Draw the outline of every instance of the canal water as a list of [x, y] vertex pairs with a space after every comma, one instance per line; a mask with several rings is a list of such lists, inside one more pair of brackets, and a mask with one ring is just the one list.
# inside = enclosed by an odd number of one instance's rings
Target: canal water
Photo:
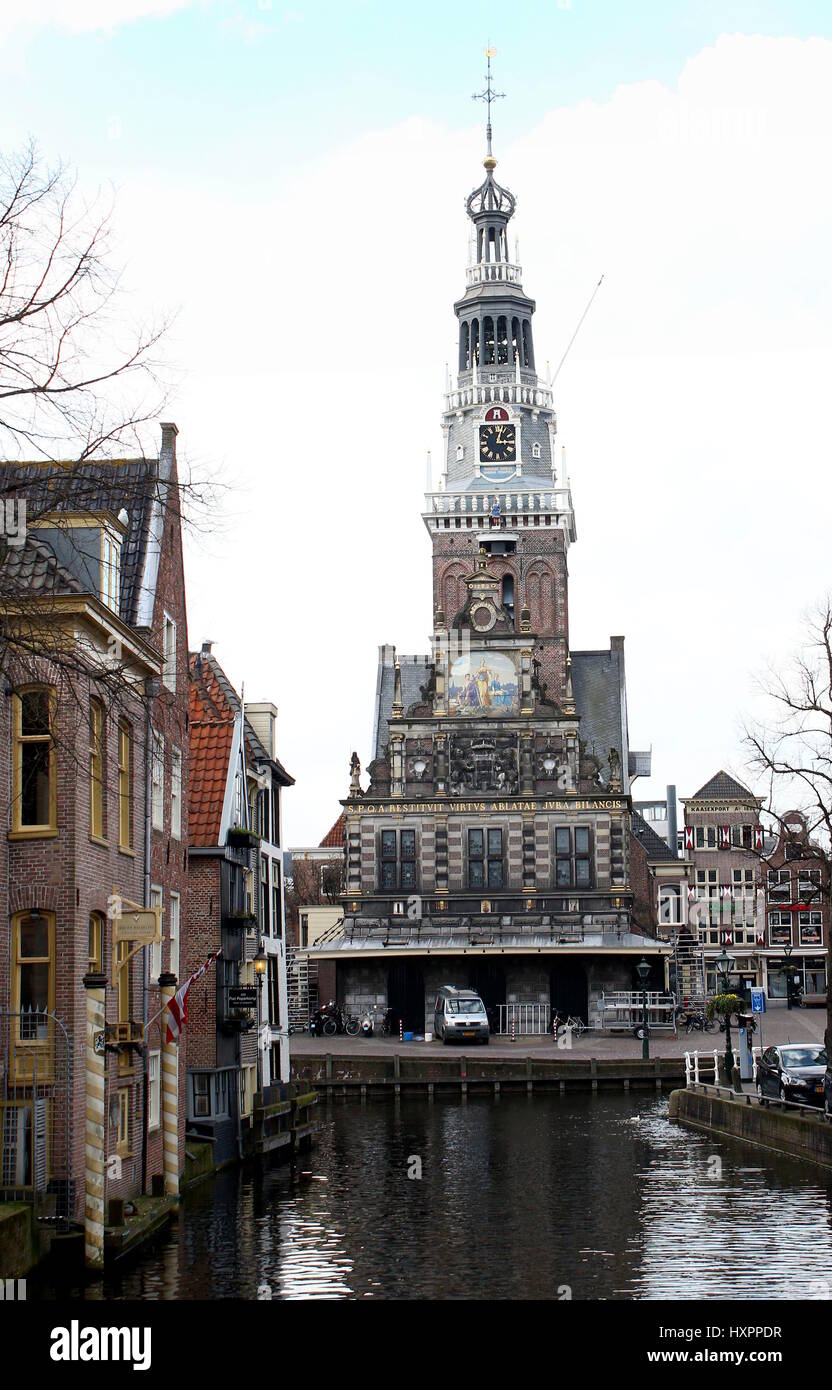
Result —
[[321, 1105], [321, 1141], [299, 1166], [227, 1172], [187, 1194], [176, 1226], [121, 1275], [87, 1288], [43, 1287], [43, 1295], [97, 1298], [487, 1298], [660, 1299], [828, 1298], [832, 1292], [832, 1183], [810, 1166], [771, 1158], [668, 1123], [666, 1098], [632, 1095], [539, 1095]]

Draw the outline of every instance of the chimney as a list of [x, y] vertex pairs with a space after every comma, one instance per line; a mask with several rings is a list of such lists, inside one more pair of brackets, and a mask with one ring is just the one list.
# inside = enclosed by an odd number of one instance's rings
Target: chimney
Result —
[[213, 638], [208, 640], [203, 641], [201, 649], [201, 656], [206, 657], [212, 655]]
[[666, 789], [667, 811], [667, 838], [668, 844], [674, 854], [678, 854], [677, 837], [677, 792], [675, 784], [669, 784]]
[[174, 422], [161, 422], [161, 445], [159, 459], [161, 476], [165, 479], [169, 478], [175, 469], [176, 461], [176, 438], [178, 434], [178, 428]]

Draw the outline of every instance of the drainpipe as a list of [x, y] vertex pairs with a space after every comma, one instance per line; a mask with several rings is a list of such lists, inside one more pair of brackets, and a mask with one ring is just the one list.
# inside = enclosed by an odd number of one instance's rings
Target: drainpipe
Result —
[[[153, 678], [148, 678], [145, 683], [146, 709], [145, 748], [145, 822], [144, 865], [144, 906], [149, 906], [151, 873], [151, 827], [152, 769], [152, 703], [158, 692], [158, 682]], [[142, 1017], [144, 1028], [145, 1043], [142, 1054], [142, 1108], [141, 1193], [145, 1193], [147, 1185], [147, 1157], [149, 1084], [147, 1043], [149, 948], [144, 947], [142, 999]]]

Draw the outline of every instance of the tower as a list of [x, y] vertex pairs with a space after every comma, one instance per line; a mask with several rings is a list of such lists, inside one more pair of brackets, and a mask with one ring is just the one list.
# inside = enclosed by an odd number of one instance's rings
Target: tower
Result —
[[536, 634], [535, 659], [551, 696], [561, 699], [566, 695], [568, 642], [568, 546], [577, 537], [569, 481], [558, 477], [555, 462], [556, 419], [551, 386], [536, 373], [533, 334], [534, 301], [524, 292], [521, 267], [510, 254], [510, 223], [516, 208], [515, 196], [497, 182], [491, 143], [489, 55], [489, 113], [484, 181], [466, 198], [466, 211], [472, 225], [465, 294], [453, 305], [459, 324], [458, 368], [447, 383], [442, 416], [444, 458], [439, 490], [427, 493], [424, 518], [433, 546], [433, 604], [450, 630], [456, 625], [467, 598], [467, 583], [475, 569], [479, 550], [485, 550], [500, 585], [500, 598], [519, 633], [526, 613], [526, 628]]
[[352, 1012], [384, 999], [406, 1030], [430, 1028], [437, 989], [451, 983], [476, 989], [492, 1012], [493, 1026], [506, 1032], [517, 1016], [530, 1031], [549, 1031], [552, 1009], [602, 1021], [606, 991], [634, 989], [636, 960], [650, 956], [659, 986], [667, 947], [633, 932], [629, 875], [630, 776], [650, 763], [628, 747], [623, 637], [611, 637], [608, 650], [572, 651], [569, 644], [566, 553], [576, 534], [569, 484], [555, 468], [556, 421], [551, 387], [536, 371], [533, 332], [534, 301], [525, 293], [518, 261], [509, 257], [515, 197], [496, 181], [491, 139], [489, 54], [487, 142], [483, 181], [465, 200], [473, 241], [465, 291], [454, 307], [459, 325], [458, 367], [447, 384], [442, 418], [444, 451], [439, 488], [427, 493], [423, 519], [431, 540], [433, 623], [431, 653], [405, 657], [387, 643], [380, 648], [371, 759], [364, 775], [354, 753], [344, 811], [343, 931], [307, 949], [309, 957], [336, 962], [338, 996]]

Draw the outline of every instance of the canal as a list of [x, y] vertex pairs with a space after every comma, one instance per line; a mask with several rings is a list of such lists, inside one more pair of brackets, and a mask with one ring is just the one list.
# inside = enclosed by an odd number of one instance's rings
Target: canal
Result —
[[228, 1172], [187, 1194], [176, 1227], [120, 1275], [88, 1287], [42, 1286], [42, 1295], [102, 1298], [402, 1298], [745, 1299], [829, 1298], [832, 1279], [832, 1183], [809, 1166], [768, 1157], [668, 1123], [666, 1097], [541, 1095], [321, 1106], [321, 1142], [299, 1167]]

